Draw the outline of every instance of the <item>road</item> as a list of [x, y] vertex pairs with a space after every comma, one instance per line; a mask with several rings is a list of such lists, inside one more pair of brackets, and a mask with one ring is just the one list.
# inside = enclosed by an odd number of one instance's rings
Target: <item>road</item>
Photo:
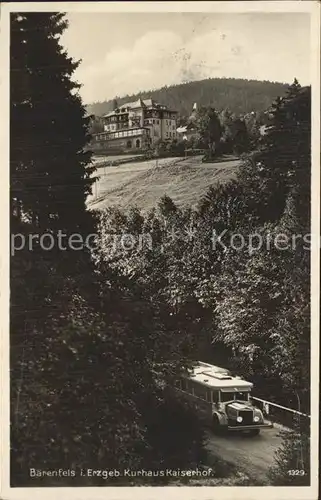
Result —
[[280, 431], [280, 426], [269, 429], [261, 430], [260, 436], [250, 437], [243, 435], [230, 434], [226, 436], [220, 436], [216, 435], [211, 432], [208, 434], [209, 438], [207, 445], [208, 451], [228, 462], [235, 464], [237, 468], [245, 473], [252, 478], [263, 483], [267, 481], [267, 474], [268, 470], [274, 461], [274, 453], [279, 448], [282, 443], [282, 439], [279, 435]]

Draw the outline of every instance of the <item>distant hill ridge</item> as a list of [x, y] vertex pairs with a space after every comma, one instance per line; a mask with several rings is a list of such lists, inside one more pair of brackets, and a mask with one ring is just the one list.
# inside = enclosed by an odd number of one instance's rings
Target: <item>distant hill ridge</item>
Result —
[[[207, 105], [211, 105], [218, 110], [229, 108], [233, 113], [240, 114], [244, 114], [253, 111], [265, 111], [278, 96], [283, 96], [288, 85], [283, 83], [229, 78], [211, 78], [203, 80], [163, 87], [157, 90], [145, 91], [136, 94], [124, 96], [120, 98], [116, 97], [119, 106], [129, 101], [134, 101], [140, 98], [144, 99], [151, 98], [169, 107], [178, 111], [180, 116], [190, 116], [193, 104], [197, 102], [198, 106]], [[101, 102], [96, 102], [87, 106], [87, 113], [101, 116], [111, 111], [113, 107], [113, 100]]]

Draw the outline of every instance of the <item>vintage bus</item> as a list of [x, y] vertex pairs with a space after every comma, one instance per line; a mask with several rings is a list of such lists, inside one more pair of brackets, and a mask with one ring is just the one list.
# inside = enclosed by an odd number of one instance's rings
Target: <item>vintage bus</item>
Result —
[[215, 432], [241, 431], [253, 436], [259, 434], [262, 428], [269, 428], [274, 427], [272, 423], [265, 422], [261, 410], [255, 407], [250, 400], [250, 394], [253, 387], [252, 383], [234, 376], [226, 369], [206, 363], [198, 362], [193, 369], [182, 375], [175, 385], [175, 390], [195, 403], [198, 410], [212, 426]]

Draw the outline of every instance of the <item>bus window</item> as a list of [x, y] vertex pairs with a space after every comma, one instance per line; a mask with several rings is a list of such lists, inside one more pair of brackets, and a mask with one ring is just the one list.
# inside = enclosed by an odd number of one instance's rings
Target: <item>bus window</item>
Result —
[[226, 402], [235, 400], [248, 401], [249, 397], [248, 398], [249, 394], [248, 392], [221, 392], [221, 402]]
[[235, 399], [237, 400], [248, 401], [249, 397], [249, 393], [247, 392], [236, 392], [235, 395]]
[[217, 391], [212, 391], [212, 402], [214, 403], [218, 403], [219, 401], [219, 392]]
[[212, 402], [212, 394], [211, 390], [207, 389], [206, 392], [206, 401], [208, 402]]
[[220, 392], [221, 402], [226, 402], [235, 400], [234, 399], [234, 392]]
[[207, 391], [206, 388], [199, 384], [195, 383], [194, 386], [194, 394], [198, 397], [204, 400], [206, 400], [206, 395]]

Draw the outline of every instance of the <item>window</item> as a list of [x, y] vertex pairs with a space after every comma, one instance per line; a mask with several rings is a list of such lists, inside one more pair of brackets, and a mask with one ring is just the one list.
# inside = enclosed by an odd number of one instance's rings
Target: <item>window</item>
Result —
[[160, 121], [158, 119], [157, 121], [157, 125], [159, 125]]
[[152, 123], [155, 124], [155, 120], [153, 118]]
[[247, 392], [236, 392], [235, 395], [234, 394], [236, 400], [241, 400], [248, 401], [249, 397], [249, 393]]
[[218, 403], [219, 401], [219, 392], [217, 391], [212, 391], [212, 402], [214, 403]]
[[140, 148], [140, 141], [138, 138], [136, 141], [136, 148]]
[[205, 395], [206, 397], [205, 396], [206, 401], [211, 403], [212, 401], [212, 391], [210, 389], [206, 389]]
[[230, 392], [221, 392], [221, 402], [233, 401], [234, 399], [234, 393]]
[[248, 401], [249, 397], [249, 393], [247, 392], [221, 392], [221, 401], [224, 402], [235, 400]]
[[128, 143], [126, 144], [127, 148], [131, 148], [132, 146], [132, 144], [130, 140], [126, 142]]
[[206, 400], [207, 396], [207, 391], [206, 387], [203, 386], [199, 384], [195, 383], [194, 386], [194, 392], [195, 396], [196, 396], [204, 400]]

